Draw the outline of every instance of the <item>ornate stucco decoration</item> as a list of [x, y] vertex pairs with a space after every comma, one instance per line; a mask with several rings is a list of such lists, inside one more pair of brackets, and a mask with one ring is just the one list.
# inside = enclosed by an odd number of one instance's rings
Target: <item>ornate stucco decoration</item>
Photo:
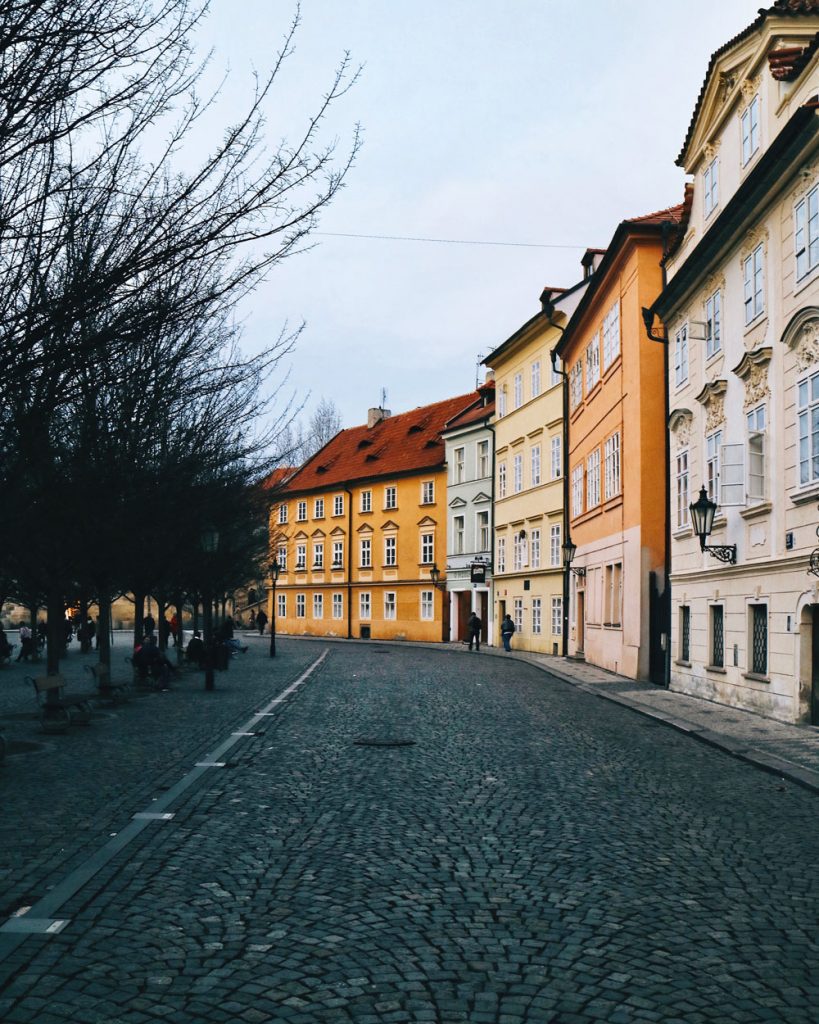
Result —
[[702, 293], [702, 301], [704, 306], [706, 299], [710, 297], [716, 290], [721, 289], [724, 293], [726, 286], [725, 274], [719, 271], [716, 271], [708, 276], [703, 283]]
[[723, 424], [725, 420], [724, 405], [724, 397], [727, 390], [727, 380], [719, 379], [712, 382], [707, 383], [696, 397], [698, 402], [702, 404], [706, 413], [705, 430], [708, 434]]
[[724, 103], [736, 84], [737, 80], [737, 73], [735, 69], [721, 72], [719, 78], [719, 88], [718, 95], [720, 103]]
[[785, 329], [782, 336], [782, 343], [792, 350], [795, 354], [797, 367], [799, 372], [819, 363], [819, 307], [811, 306], [806, 307], [795, 314]]
[[683, 449], [688, 445], [690, 437], [690, 432], [693, 419], [693, 415], [692, 411], [686, 408], [679, 408], [672, 411], [670, 414], [668, 423], [670, 431], [674, 437], [675, 445], [676, 449]]
[[811, 187], [815, 184], [816, 180], [819, 175], [819, 159], [801, 167], [798, 173], [798, 179], [796, 187], [791, 194], [791, 201], [794, 203], [807, 193]]
[[760, 74], [753, 78], [747, 78], [742, 81], [740, 85], [740, 89], [743, 97], [747, 103], [751, 101], [760, 88], [762, 76]]
[[772, 357], [773, 349], [768, 346], [746, 352], [739, 364], [731, 371], [745, 382], [745, 397], [742, 408], [746, 410], [769, 398], [770, 394], [768, 383], [768, 366]]
[[742, 247], [740, 251], [740, 269], [744, 270], [744, 260], [758, 247], [760, 243], [764, 245], [766, 253], [769, 236], [769, 230], [764, 224], [760, 224], [748, 232], [744, 238]]
[[706, 162], [710, 163], [718, 152], [721, 144], [721, 139], [715, 138], [708, 141], [703, 148], [703, 155]]

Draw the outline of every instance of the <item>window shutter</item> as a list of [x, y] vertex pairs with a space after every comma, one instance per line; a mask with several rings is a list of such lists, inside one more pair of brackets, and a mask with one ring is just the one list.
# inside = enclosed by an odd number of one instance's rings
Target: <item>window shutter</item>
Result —
[[739, 506], [745, 504], [744, 451], [744, 444], [727, 444], [720, 447], [720, 496], [719, 505], [723, 507], [728, 506]]

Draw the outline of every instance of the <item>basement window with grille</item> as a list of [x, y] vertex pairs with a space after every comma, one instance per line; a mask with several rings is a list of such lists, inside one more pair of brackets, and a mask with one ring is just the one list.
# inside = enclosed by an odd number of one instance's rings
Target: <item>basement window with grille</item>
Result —
[[750, 674], [754, 676], [767, 677], [768, 669], [768, 604], [751, 604], [749, 608], [749, 622]]

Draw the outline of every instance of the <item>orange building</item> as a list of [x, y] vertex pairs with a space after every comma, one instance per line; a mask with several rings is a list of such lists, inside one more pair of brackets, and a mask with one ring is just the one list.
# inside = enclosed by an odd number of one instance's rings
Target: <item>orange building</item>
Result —
[[670, 234], [677, 230], [684, 208], [680, 206], [623, 222], [618, 227], [556, 350], [564, 365], [569, 396], [569, 417], [567, 425], [568, 533], [577, 550], [570, 571], [569, 655], [633, 678], [664, 679], [663, 609], [666, 569], [666, 477], [665, 348], [648, 340], [640, 310], [653, 302], [663, 288], [661, 262]]
[[[270, 514], [271, 549], [281, 568], [276, 591], [276, 629], [284, 634], [435, 641], [448, 638], [445, 580], [447, 520], [445, 450], [441, 432], [447, 422], [480, 397], [471, 393], [394, 416], [382, 409], [370, 409], [368, 424], [341, 431], [288, 481]], [[433, 584], [432, 569], [441, 566], [439, 586]], [[273, 597], [270, 593], [268, 613], [273, 618]]]

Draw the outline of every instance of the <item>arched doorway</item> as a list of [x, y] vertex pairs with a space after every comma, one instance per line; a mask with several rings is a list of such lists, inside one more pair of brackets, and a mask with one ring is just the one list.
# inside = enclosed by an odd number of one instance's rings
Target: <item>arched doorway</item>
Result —
[[819, 726], [819, 604], [812, 603], [802, 607], [799, 623], [799, 660], [800, 664], [799, 681], [799, 718], [804, 722]]

